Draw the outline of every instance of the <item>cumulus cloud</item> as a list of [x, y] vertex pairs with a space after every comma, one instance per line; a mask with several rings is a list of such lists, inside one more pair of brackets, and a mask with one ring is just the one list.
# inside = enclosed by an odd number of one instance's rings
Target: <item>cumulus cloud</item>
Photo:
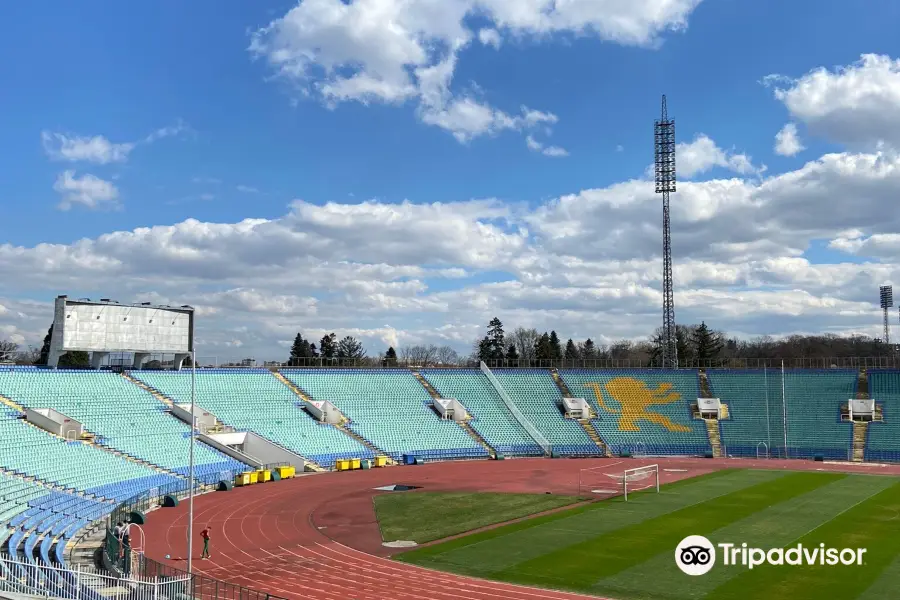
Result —
[[74, 205], [80, 205], [89, 209], [96, 209], [104, 207], [115, 207], [120, 193], [114, 184], [91, 174], [86, 174], [79, 177], [74, 170], [67, 170], [59, 175], [54, 185], [54, 190], [60, 194], [61, 198], [58, 208], [62, 210], [69, 210]]
[[715, 167], [720, 167], [742, 175], [759, 174], [765, 171], [765, 166], [754, 166], [751, 157], [745, 154], [724, 150], [716, 145], [714, 141], [705, 134], [699, 134], [690, 142], [684, 142], [676, 144], [677, 176], [689, 179], [706, 172]]
[[882, 141], [900, 149], [900, 60], [885, 55], [863, 54], [858, 62], [830, 70], [823, 67], [815, 69], [796, 79], [781, 75], [770, 76], [763, 81], [774, 88], [775, 97], [787, 107], [792, 119], [804, 123], [810, 132], [836, 142], [871, 147]]
[[[199, 353], [219, 357], [279, 358], [297, 330], [314, 339], [332, 331], [361, 338], [372, 351], [412, 343], [448, 343], [465, 352], [491, 316], [500, 315], [507, 324], [557, 329], [563, 335], [602, 341], [645, 337], [658, 320], [661, 278], [661, 206], [650, 181], [632, 180], [564, 195], [530, 208], [487, 199], [433, 204], [367, 202], [316, 204], [297, 199], [282, 217], [224, 222], [183, 221], [175, 224], [117, 231], [68, 244], [0, 245], [0, 279], [9, 283], [3, 293], [47, 294], [48, 302], [26, 306], [21, 300], [0, 297], [0, 326], [36, 345], [53, 316], [49, 298], [63, 289], [71, 294], [197, 306]], [[677, 313], [681, 322], [705, 320], [718, 328], [754, 335], [817, 330], [866, 332], [873, 325], [871, 290], [885, 281], [900, 280], [900, 217], [891, 208], [900, 190], [900, 159], [895, 152], [831, 153], [784, 174], [684, 182], [673, 197], [672, 217]], [[827, 240], [831, 249], [854, 259], [840, 264], [813, 264], [806, 253], [812, 241]]]
[[796, 125], [792, 123], [788, 123], [775, 135], [775, 145], [774, 149], [777, 154], [783, 156], [794, 156], [805, 149], [800, 140]]
[[105, 164], [119, 162], [126, 162], [135, 145], [134, 143], [114, 143], [102, 136], [85, 137], [44, 131], [40, 134], [44, 150], [51, 159], [73, 162], [83, 161], [99, 164]]
[[[316, 96], [330, 106], [349, 101], [401, 104], [410, 100], [416, 103], [419, 120], [452, 133], [461, 142], [506, 130], [522, 130], [534, 125], [523, 111], [517, 114], [498, 109], [469, 92], [450, 89], [459, 54], [476, 38], [483, 44], [499, 47], [504, 35], [544, 36], [559, 32], [586, 34], [625, 45], [654, 46], [663, 32], [685, 29], [689, 15], [701, 0], [636, 0], [632, 2], [606, 3], [500, 0], [358, 0], [349, 3], [338, 0], [305, 0], [251, 35], [250, 53], [264, 59], [277, 74], [305, 96]], [[482, 28], [476, 33], [469, 29], [465, 19], [476, 15], [487, 19], [495, 26]]]
[[541, 142], [537, 141], [533, 136], [530, 135], [526, 137], [526, 145], [531, 151], [538, 152], [546, 156], [555, 157], [564, 157], [569, 155], [568, 151], [561, 147], [557, 146], [547, 146]]

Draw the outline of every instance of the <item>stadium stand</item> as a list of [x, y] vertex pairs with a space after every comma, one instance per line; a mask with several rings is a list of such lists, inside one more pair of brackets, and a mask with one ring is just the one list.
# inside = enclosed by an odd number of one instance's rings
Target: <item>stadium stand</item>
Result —
[[494, 369], [493, 373], [509, 396], [524, 415], [547, 439], [555, 452], [562, 456], [600, 456], [603, 452], [578, 423], [564, 417], [561, 409], [562, 393], [548, 370], [540, 369]]
[[476, 443], [453, 421], [442, 419], [431, 409], [432, 399], [426, 390], [410, 371], [378, 369], [307, 369], [303, 370], [285, 369], [280, 372], [312, 399], [332, 402], [349, 420], [347, 427], [399, 461], [405, 453], [426, 459], [441, 460], [461, 458], [487, 458], [487, 450]]
[[[96, 441], [131, 456], [166, 469], [183, 474], [187, 473], [189, 458], [189, 426], [174, 417], [163, 412], [166, 407], [150, 393], [114, 373], [64, 370], [35, 370], [0, 373], [0, 394], [27, 408], [51, 408], [82, 423], [87, 431], [99, 436]], [[242, 464], [203, 444], [195, 447], [195, 471], [198, 475], [241, 468]]]
[[[825, 370], [789, 370], [784, 372], [784, 382], [780, 370], [752, 371], [708, 370], [707, 375], [713, 395], [718, 397], [729, 406], [729, 418], [720, 420], [722, 440], [730, 456], [756, 456], [759, 442], [768, 443], [771, 457], [809, 458], [819, 455], [832, 459], [848, 459], [852, 445], [852, 424], [840, 421], [840, 405], [855, 397], [859, 374], [852, 370], [830, 369]], [[785, 420], [787, 424], [786, 436], [784, 425]]]
[[712, 452], [704, 422], [692, 418], [689, 404], [699, 396], [698, 372], [642, 369], [619, 369], [615, 370], [560, 370], [559, 374], [571, 392], [577, 396], [584, 395], [599, 416], [590, 422], [613, 453], [691, 455]]
[[419, 372], [441, 396], [456, 399], [464, 405], [472, 418], [470, 425], [494, 450], [504, 455], [517, 456], [539, 456], [544, 454], [543, 449], [529, 435], [507, 408], [485, 375], [480, 371], [472, 369], [430, 369]]
[[[269, 371], [261, 369], [205, 369], [196, 373], [196, 404], [237, 430], [254, 432], [325, 467], [331, 467], [339, 458], [370, 458], [375, 454], [359, 442], [332, 426], [318, 422], [297, 406], [300, 399], [284, 384], [275, 378]], [[189, 403], [191, 399], [191, 372], [155, 371], [132, 371], [129, 375], [178, 403]]]
[[883, 422], [869, 422], [868, 427], [865, 456], [866, 460], [891, 461], [900, 461], [900, 370], [880, 370], [870, 369], [868, 373], [868, 382], [869, 396], [882, 406]]

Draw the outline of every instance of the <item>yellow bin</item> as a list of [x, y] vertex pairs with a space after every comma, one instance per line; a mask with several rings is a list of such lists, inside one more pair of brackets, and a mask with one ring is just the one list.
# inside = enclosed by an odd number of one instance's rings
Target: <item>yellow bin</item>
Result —
[[258, 483], [259, 480], [257, 471], [252, 471], [247, 473], [249, 477], [249, 484], [254, 484]]
[[349, 470], [350, 466], [350, 461], [347, 459], [340, 459], [336, 461], [336, 470], [340, 471]]
[[350, 460], [351, 465], [350, 466], [351, 469], [360, 469], [361, 467], [361, 459], [357, 458], [354, 458]]
[[266, 482], [271, 481], [271, 471], [264, 469], [256, 471], [258, 478], [259, 483]]
[[374, 460], [374, 463], [375, 467], [382, 467], [386, 466], [387, 462], [387, 457], [383, 456], [376, 456]]
[[250, 478], [249, 473], [244, 472], [235, 476], [235, 486], [244, 486], [250, 484]]
[[293, 478], [295, 475], [296, 470], [294, 466], [281, 466], [276, 468], [281, 480], [282, 479], [286, 479]]

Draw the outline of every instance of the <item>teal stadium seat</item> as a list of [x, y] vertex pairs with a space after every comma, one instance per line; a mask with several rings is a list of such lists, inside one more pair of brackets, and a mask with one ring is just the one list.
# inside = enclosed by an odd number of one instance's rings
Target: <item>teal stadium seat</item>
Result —
[[810, 458], [820, 454], [829, 459], [848, 460], [852, 446], [852, 423], [840, 421], [840, 407], [857, 394], [858, 371], [839, 369], [811, 370], [785, 370], [782, 395], [782, 370], [727, 370], [709, 369], [707, 375], [712, 394], [728, 405], [729, 417], [720, 421], [721, 438], [728, 456], [756, 456], [760, 442], [766, 442], [773, 457]]
[[485, 458], [489, 453], [453, 421], [443, 419], [431, 408], [432, 400], [425, 388], [410, 371], [385, 369], [286, 369], [280, 373], [305, 392], [311, 399], [332, 402], [348, 419], [350, 429], [382, 450], [393, 459], [400, 461], [404, 454], [427, 459], [442, 460], [464, 458]]
[[522, 413], [549, 442], [553, 450], [562, 456], [601, 456], [602, 452], [577, 421], [564, 418], [562, 407], [563, 395], [549, 371], [540, 369], [493, 369], [493, 373], [503, 388]]
[[[374, 456], [373, 452], [361, 443], [332, 426], [318, 422], [298, 406], [300, 399], [267, 369], [203, 369], [196, 372], [196, 404], [216, 416], [220, 421], [241, 431], [251, 431], [326, 467], [331, 467], [338, 458], [368, 458]], [[132, 371], [130, 375], [179, 403], [189, 403], [191, 399], [191, 373], [187, 371]]]
[[627, 451], [633, 454], [686, 455], [703, 455], [711, 449], [704, 421], [692, 417], [690, 406], [699, 397], [699, 382], [697, 370], [618, 369], [614, 370], [559, 370], [560, 375], [572, 394], [577, 397], [583, 397], [591, 404], [597, 415], [590, 423], [612, 451], [617, 454]]
[[470, 425], [494, 450], [504, 455], [517, 456], [540, 456], [544, 454], [543, 450], [514, 417], [485, 375], [480, 370], [468, 369], [430, 369], [421, 371], [421, 374], [442, 397], [456, 399], [466, 408], [472, 418]]
[[867, 371], [869, 397], [874, 399], [882, 408], [883, 422], [870, 422], [867, 431], [867, 440], [865, 456], [866, 460], [885, 461], [900, 461], [900, 370], [881, 370], [871, 369]]
[[[102, 371], [41, 370], [0, 372], [0, 393], [26, 408], [51, 408], [82, 423], [86, 430], [98, 436], [97, 442], [129, 455], [181, 474], [187, 474], [189, 462], [190, 429], [188, 425], [175, 417], [164, 412], [166, 406], [151, 394], [118, 374]], [[196, 444], [194, 454], [195, 474], [199, 477], [222, 472], [243, 470], [246, 466], [204, 444]]]

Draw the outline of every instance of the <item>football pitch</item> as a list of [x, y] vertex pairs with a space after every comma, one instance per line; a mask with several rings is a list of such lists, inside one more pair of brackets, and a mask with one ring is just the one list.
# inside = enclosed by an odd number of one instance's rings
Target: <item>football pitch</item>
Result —
[[[794, 600], [832, 599], [894, 600], [900, 596], [900, 478], [809, 471], [725, 470], [667, 485], [658, 493], [647, 491], [629, 495], [628, 502], [615, 498], [524, 520], [397, 554], [396, 559], [430, 568], [494, 580], [572, 591], [624, 600], [745, 600], [782, 598]], [[807, 565], [725, 565], [720, 548], [714, 567], [705, 575], [689, 576], [681, 571], [675, 561], [675, 548], [688, 535], [703, 535], [715, 545], [726, 543], [764, 549], [789, 548], [866, 548], [862, 565]], [[410, 493], [404, 496], [381, 496], [375, 500], [380, 522], [391, 520], [391, 535], [403, 535], [404, 514], [411, 534], [421, 535], [422, 514], [428, 514], [429, 532], [449, 535], [466, 523], [460, 511], [451, 511], [442, 526], [443, 510], [434, 510], [439, 494]], [[498, 494], [481, 505], [475, 493], [465, 500], [472, 524], [479, 526], [529, 514], [522, 501], [498, 502]], [[553, 503], [536, 501], [532, 514], [550, 508]], [[427, 512], [416, 511], [417, 495], [431, 507]], [[493, 519], [479, 513], [497, 511]], [[506, 506], [516, 510], [504, 515]]]

